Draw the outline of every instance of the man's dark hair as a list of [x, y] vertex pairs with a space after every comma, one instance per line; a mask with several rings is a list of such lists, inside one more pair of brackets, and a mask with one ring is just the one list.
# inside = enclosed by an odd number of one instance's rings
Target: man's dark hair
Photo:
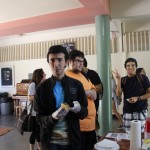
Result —
[[126, 64], [129, 62], [134, 62], [137, 68], [137, 65], [138, 67], [136, 59], [132, 58], [128, 58], [125, 62], [124, 66], [126, 69]]
[[60, 45], [55, 45], [50, 47], [48, 52], [47, 55], [47, 61], [49, 64], [49, 55], [52, 54], [63, 53], [65, 56], [65, 60], [69, 59], [68, 58], [68, 53], [65, 47], [64, 47]]
[[84, 64], [83, 62], [84, 67], [87, 67], [87, 61], [85, 57], [84, 60]]
[[74, 50], [70, 52], [69, 55], [69, 59], [73, 60], [77, 57], [81, 57], [84, 58], [84, 53], [78, 50]]

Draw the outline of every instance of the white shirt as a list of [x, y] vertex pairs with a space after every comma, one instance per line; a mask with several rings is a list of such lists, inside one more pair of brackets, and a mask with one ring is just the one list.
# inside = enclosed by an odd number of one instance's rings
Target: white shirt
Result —
[[[36, 87], [35, 88], [35, 83], [33, 82], [29, 85], [28, 92], [28, 96], [34, 96]], [[32, 101], [29, 101], [29, 97], [27, 103], [27, 107], [28, 115], [30, 112]], [[36, 116], [36, 112], [35, 112], [33, 107], [32, 106], [31, 116]]]

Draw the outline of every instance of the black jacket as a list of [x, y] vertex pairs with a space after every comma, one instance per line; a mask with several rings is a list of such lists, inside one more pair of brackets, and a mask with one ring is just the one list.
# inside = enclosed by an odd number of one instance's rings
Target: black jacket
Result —
[[[46, 80], [37, 87], [36, 91], [34, 104], [34, 108], [37, 113], [37, 120], [40, 125], [40, 132], [41, 138], [42, 150], [49, 150], [49, 147], [51, 135], [53, 130], [53, 126], [57, 123], [57, 120], [54, 120], [51, 115], [56, 109], [56, 105], [55, 98], [53, 92], [53, 88], [56, 82], [53, 76], [52, 77]], [[74, 79], [67, 76], [64, 76], [61, 82], [64, 92], [65, 102], [69, 104], [72, 108], [73, 104], [73, 101], [79, 101], [79, 102], [81, 106], [81, 111], [78, 113], [69, 112], [66, 117], [68, 123], [69, 137], [71, 143], [72, 149], [73, 150], [80, 150], [81, 144], [80, 130], [79, 119], [84, 119], [87, 115], [88, 114], [87, 109], [87, 100], [85, 92], [82, 83], [77, 80]]]

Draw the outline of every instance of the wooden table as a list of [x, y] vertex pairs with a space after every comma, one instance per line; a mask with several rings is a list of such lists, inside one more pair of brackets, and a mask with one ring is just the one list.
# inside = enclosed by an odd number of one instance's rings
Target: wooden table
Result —
[[[130, 140], [127, 140], [121, 139], [121, 141], [116, 141], [120, 148], [119, 150], [129, 150], [130, 148]], [[104, 139], [109, 139], [113, 141], [115, 141], [115, 139], [113, 138], [108, 138], [105, 136], [101, 138], [100, 138], [99, 142], [100, 141]], [[95, 148], [92, 150], [97, 150]]]
[[[130, 148], [130, 140], [121, 139], [120, 141], [117, 141], [113, 138], [108, 138], [106, 137], [107, 133], [106, 135], [100, 138], [99, 141], [102, 141], [104, 139], [109, 139], [113, 141], [116, 141], [120, 148], [119, 150], [129, 150]], [[114, 133], [125, 133], [125, 131], [123, 130], [118, 130]], [[144, 135], [142, 132], [142, 137], [143, 139]], [[96, 148], [92, 149], [95, 150], [95, 149]]]
[[26, 105], [22, 105], [22, 103], [26, 103], [28, 99], [28, 96], [25, 96], [13, 95], [12, 98], [14, 101], [14, 112], [17, 118], [19, 115], [20, 115], [25, 106]]

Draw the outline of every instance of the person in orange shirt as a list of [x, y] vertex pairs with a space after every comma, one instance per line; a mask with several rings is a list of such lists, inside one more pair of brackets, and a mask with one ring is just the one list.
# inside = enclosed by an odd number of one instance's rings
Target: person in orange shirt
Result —
[[96, 111], [95, 107], [94, 100], [96, 100], [97, 94], [96, 95], [96, 90], [94, 86], [91, 82], [87, 80], [81, 72], [83, 68], [84, 59], [84, 55], [81, 51], [77, 50], [74, 50], [69, 53], [69, 57], [68, 68], [65, 72], [67, 76], [71, 77], [80, 81], [83, 85], [85, 92], [87, 96], [88, 102], [88, 114], [86, 118], [82, 120], [80, 120], [81, 139], [82, 141], [81, 140], [82, 145], [81, 146], [81, 150], [92, 150], [94, 146], [94, 145], [97, 141], [96, 140], [95, 126]]

